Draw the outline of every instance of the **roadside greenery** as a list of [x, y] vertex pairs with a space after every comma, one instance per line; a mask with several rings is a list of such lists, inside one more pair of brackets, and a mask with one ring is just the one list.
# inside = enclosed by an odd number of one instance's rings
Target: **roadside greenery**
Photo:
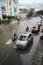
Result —
[[19, 17], [21, 16], [6, 16], [2, 21], [0, 18], [0, 25], [5, 23], [6, 24], [12, 22], [13, 19], [17, 20], [19, 23], [21, 18]]
[[[7, 19], [8, 17], [8, 22], [10, 18], [11, 20], [14, 19], [18, 21], [20, 21], [21, 17], [20, 19], [20, 16], [6, 16]], [[11, 22], [11, 21], [10, 20], [10, 22]]]
[[33, 16], [34, 14], [34, 13], [31, 9], [31, 11], [27, 13], [27, 18], [29, 18]]
[[9, 23], [7, 19], [2, 19], [4, 20], [0, 20], [0, 26], [1, 24], [5, 24]]

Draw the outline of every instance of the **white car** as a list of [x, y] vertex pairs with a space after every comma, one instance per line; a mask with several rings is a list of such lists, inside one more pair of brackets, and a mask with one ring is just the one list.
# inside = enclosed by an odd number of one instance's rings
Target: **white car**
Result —
[[28, 44], [31, 44], [29, 43], [33, 42], [33, 37], [31, 33], [32, 32], [24, 32], [23, 34], [18, 37], [16, 44], [17, 48], [22, 48], [23, 49], [27, 48]]

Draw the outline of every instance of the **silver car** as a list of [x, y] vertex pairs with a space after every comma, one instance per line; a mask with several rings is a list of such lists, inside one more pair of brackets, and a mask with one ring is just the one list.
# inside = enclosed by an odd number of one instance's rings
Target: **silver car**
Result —
[[32, 32], [24, 32], [23, 34], [18, 37], [16, 44], [17, 48], [22, 48], [23, 49], [27, 48], [28, 45], [32, 42], [33, 42], [33, 37], [31, 33]]

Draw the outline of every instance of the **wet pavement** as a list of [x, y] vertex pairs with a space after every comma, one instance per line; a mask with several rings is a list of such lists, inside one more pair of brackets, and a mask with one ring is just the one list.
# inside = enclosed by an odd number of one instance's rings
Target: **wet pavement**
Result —
[[[27, 25], [28, 25], [31, 31], [32, 26], [36, 24], [35, 20], [38, 20], [36, 19], [40, 20], [39, 16], [38, 18], [33, 18], [30, 20], [26, 19], [28, 20], [23, 20], [22, 23], [21, 21], [19, 25], [18, 23], [15, 27], [13, 23], [13, 25], [7, 25], [1, 28], [0, 29], [0, 65], [31, 65], [32, 64], [32, 60], [35, 53], [38, 45], [39, 43], [39, 35], [33, 35], [33, 43], [29, 45], [29, 47], [25, 50], [17, 50], [16, 47], [15, 48], [13, 44], [11, 44], [7, 45], [6, 42], [10, 39], [11, 39], [15, 31], [19, 36], [22, 32], [24, 32]], [[33, 23], [33, 21], [34, 21], [34, 22]]]
[[40, 40], [40, 43], [39, 43], [37, 52], [33, 61], [32, 65], [43, 65], [43, 40]]
[[38, 37], [37, 35], [33, 37], [33, 44], [32, 42], [26, 50], [16, 49], [18, 48], [13, 48], [9, 54], [8, 53], [8, 57], [7, 55], [3, 61], [2, 63], [1, 61], [1, 65], [31, 65], [32, 63], [33, 58], [36, 51], [37, 47], [39, 43], [39, 35]]

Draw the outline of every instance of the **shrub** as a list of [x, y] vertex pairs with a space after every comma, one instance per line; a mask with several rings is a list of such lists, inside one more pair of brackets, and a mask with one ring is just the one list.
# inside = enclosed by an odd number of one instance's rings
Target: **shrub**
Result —
[[2, 15], [2, 16], [4, 20], [7, 16], [6, 15]]
[[2, 21], [0, 21], [0, 26], [2, 23]]
[[12, 21], [9, 19], [14, 19], [20, 21], [21, 17], [20, 19], [20, 16], [6, 16], [7, 19], [8, 17], [8, 21]]
[[6, 16], [6, 18], [11, 19], [13, 17], [11, 16]]
[[27, 18], [30, 17], [32, 17], [33, 13], [34, 15], [33, 11], [31, 11], [27, 13]]
[[4, 19], [0, 21], [0, 25], [1, 24], [9, 23], [7, 19]]

